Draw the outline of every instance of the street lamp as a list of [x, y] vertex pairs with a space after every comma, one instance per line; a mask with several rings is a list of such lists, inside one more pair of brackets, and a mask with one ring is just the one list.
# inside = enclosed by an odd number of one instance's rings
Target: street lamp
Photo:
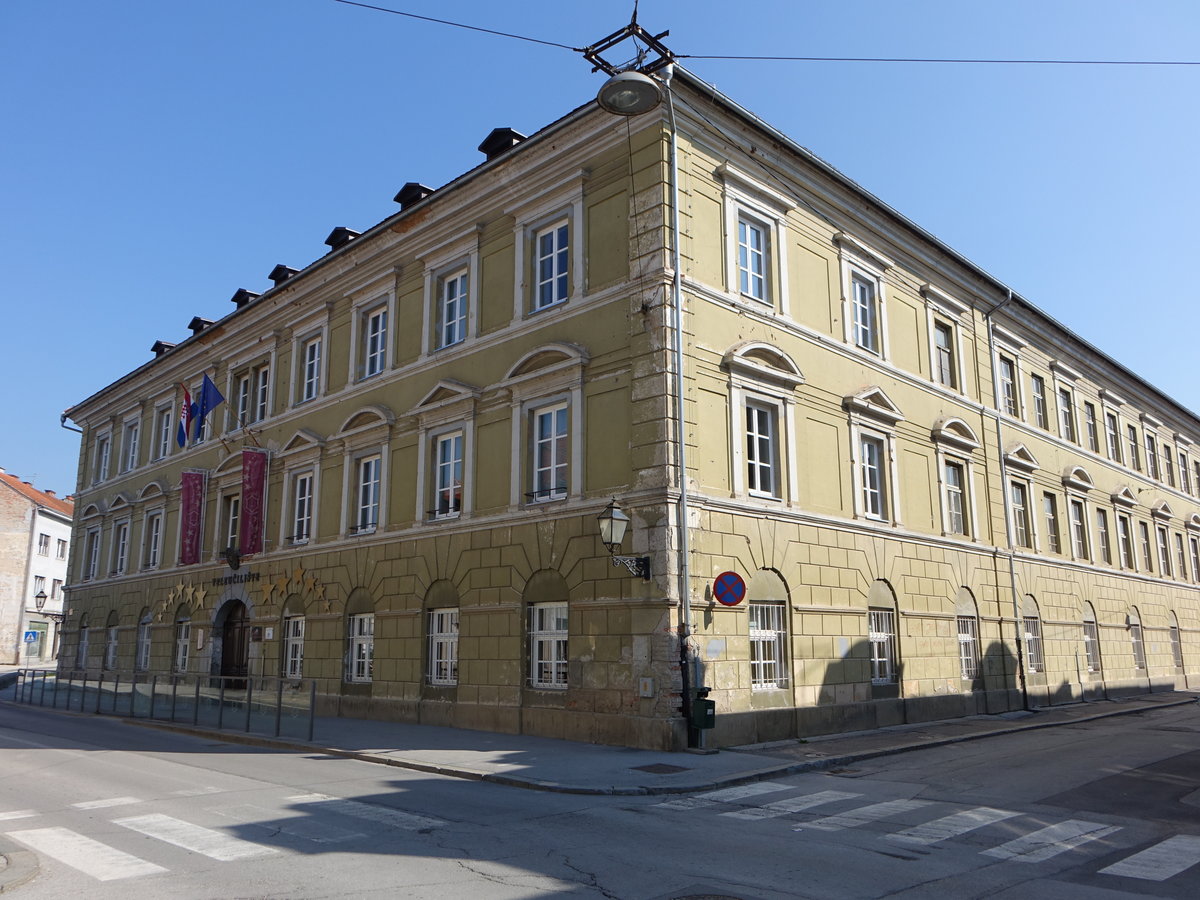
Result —
[[602, 108], [611, 113], [622, 116], [635, 116], [651, 111], [661, 103], [663, 95], [659, 84], [649, 76], [634, 70], [615, 73], [602, 87], [597, 96], [597, 102]]
[[39, 613], [43, 611], [47, 599], [47, 595], [44, 590], [40, 590], [34, 597], [36, 608]]
[[625, 556], [617, 555], [630, 522], [629, 518], [617, 504], [614, 498], [598, 517], [599, 528], [602, 541], [611, 554], [614, 567], [624, 565], [631, 574], [650, 582], [650, 557]]

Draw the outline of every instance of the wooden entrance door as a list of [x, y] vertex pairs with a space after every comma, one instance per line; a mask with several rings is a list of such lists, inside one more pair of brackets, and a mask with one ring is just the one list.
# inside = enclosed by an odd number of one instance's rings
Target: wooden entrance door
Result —
[[[232, 606], [227, 615], [222, 630], [221, 676], [244, 679], [248, 673], [249, 629], [246, 606], [239, 601]], [[237, 689], [244, 687], [244, 681], [228, 682], [227, 687]]]

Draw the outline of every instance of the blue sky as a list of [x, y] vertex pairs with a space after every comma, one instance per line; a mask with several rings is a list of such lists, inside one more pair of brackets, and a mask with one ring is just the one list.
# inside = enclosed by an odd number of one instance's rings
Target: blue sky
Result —
[[[396, 210], [392, 195], [408, 180], [439, 186], [481, 161], [475, 146], [495, 126], [531, 133], [594, 96], [603, 78], [570, 51], [449, 28], [322, 0], [59, 0], [2, 4], [1, 12], [0, 262], [2, 266], [0, 467], [61, 493], [74, 490], [77, 436], [58, 427], [61, 411], [146, 361], [155, 339], [180, 341], [192, 316], [223, 317], [238, 287], [261, 291], [277, 262], [300, 268], [326, 252], [322, 241], [336, 225], [363, 230]], [[1200, 67], [964, 66], [694, 60], [686, 65], [1179, 401], [1200, 411], [1200, 383], [1195, 374], [1197, 226], [1200, 186], [1196, 155]], [[1194, 2], [882, 0], [837, 4], [787, 0], [642, 0], [638, 20], [680, 54], [1199, 60], [1200, 5]], [[376, 4], [578, 46], [590, 44], [628, 22], [633, 0], [483, 2], [479, 0], [378, 0]]]

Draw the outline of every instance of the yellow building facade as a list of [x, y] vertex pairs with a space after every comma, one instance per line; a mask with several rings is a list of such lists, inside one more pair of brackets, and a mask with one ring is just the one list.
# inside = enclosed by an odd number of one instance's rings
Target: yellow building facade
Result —
[[[319, 711], [668, 749], [696, 742], [686, 717], [697, 687], [717, 703], [714, 747], [1188, 686], [1200, 673], [1200, 420], [797, 145], [686, 72], [672, 78], [674, 109], [620, 121], [591, 102], [527, 139], [503, 129], [488, 136], [485, 163], [435, 191], [406, 184], [398, 213], [362, 234], [336, 228], [327, 255], [299, 271], [279, 265], [262, 294], [239, 290], [229, 316], [192, 322], [194, 335], [67, 411], [84, 430], [63, 668], [316, 680]], [[650, 558], [647, 582], [612, 564], [596, 518], [614, 498], [633, 520], [623, 551]], [[224, 395], [199, 441], [175, 442], [183, 385], [194, 395], [206, 374]], [[679, 478], [672, 258], [677, 195], [686, 478]], [[245, 450], [267, 456], [262, 509], [246, 510]], [[714, 595], [714, 579], [727, 571], [745, 580], [745, 599], [727, 607]], [[204, 504], [184, 524], [186, 478], [202, 482]], [[199, 562], [180, 564], [185, 535], [199, 529]], [[253, 527], [262, 548], [238, 558], [246, 527]]]

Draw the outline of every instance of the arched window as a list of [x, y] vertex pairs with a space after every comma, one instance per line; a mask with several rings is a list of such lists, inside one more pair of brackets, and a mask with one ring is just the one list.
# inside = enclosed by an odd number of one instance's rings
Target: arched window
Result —
[[186, 673], [188, 666], [191, 633], [190, 626], [190, 615], [186, 607], [180, 606], [175, 619], [175, 633], [174, 637], [175, 649], [173, 664], [173, 670], [178, 673]]
[[136, 640], [137, 644], [136, 648], [135, 667], [137, 671], [148, 671], [150, 663], [152, 626], [152, 618], [149, 608], [143, 608], [138, 621]]
[[82, 670], [87, 668], [87, 664], [89, 648], [89, 639], [88, 616], [85, 614], [81, 616], [78, 631], [75, 665], [75, 668]]
[[890, 587], [884, 580], [877, 580], [872, 585], [868, 594], [868, 638], [870, 646], [870, 671], [872, 685], [883, 688], [898, 684], [899, 654], [897, 628], [896, 599]]
[[282, 676], [291, 679], [302, 678], [304, 649], [305, 620], [302, 602], [298, 596], [292, 594], [284, 605], [281, 626], [282, 644]]
[[1087, 671], [1091, 673], [1101, 673], [1102, 667], [1098, 627], [1094, 608], [1091, 603], [1085, 601], [1083, 612], [1083, 634]]
[[1127, 618], [1134, 665], [1135, 670], [1145, 670], [1147, 666], [1142, 626], [1139, 612], [1136, 607], [1131, 607]]
[[769, 690], [785, 688], [789, 684], [787, 647], [788, 591], [785, 583], [778, 573], [769, 569], [760, 569], [753, 575], [747, 588], [749, 624], [751, 686], [753, 690]]
[[459, 600], [457, 590], [451, 582], [442, 579], [430, 586], [426, 596], [428, 650], [427, 655], [426, 677], [429, 685], [452, 686], [458, 683]]
[[352, 591], [347, 603], [347, 637], [348, 643], [346, 680], [352, 682], [368, 683], [373, 681], [373, 649], [375, 628], [374, 601], [367, 589], [359, 588]]
[[106, 624], [106, 641], [103, 665], [106, 670], [113, 670], [117, 668], [119, 641], [119, 627], [117, 614], [115, 610], [109, 613]]
[[1176, 669], [1183, 669], [1184, 663], [1181, 641], [1181, 634], [1176, 613], [1172, 610], [1170, 614], [1169, 633], [1173, 664]]
[[961, 679], [965, 681], [976, 681], [980, 675], [979, 661], [980, 657], [977, 607], [973, 596], [969, 589], [964, 586], [959, 589], [956, 599], [956, 617]]
[[1036, 601], [1032, 595], [1026, 595], [1023, 607], [1023, 631], [1025, 644], [1027, 671], [1034, 673], [1041, 673], [1045, 671], [1045, 666], [1041, 627], [1040, 615]]
[[526, 584], [524, 595], [528, 616], [529, 682], [531, 687], [542, 689], [566, 689], [568, 685], [569, 637], [569, 609], [567, 584], [559, 572], [543, 570], [535, 573]]

